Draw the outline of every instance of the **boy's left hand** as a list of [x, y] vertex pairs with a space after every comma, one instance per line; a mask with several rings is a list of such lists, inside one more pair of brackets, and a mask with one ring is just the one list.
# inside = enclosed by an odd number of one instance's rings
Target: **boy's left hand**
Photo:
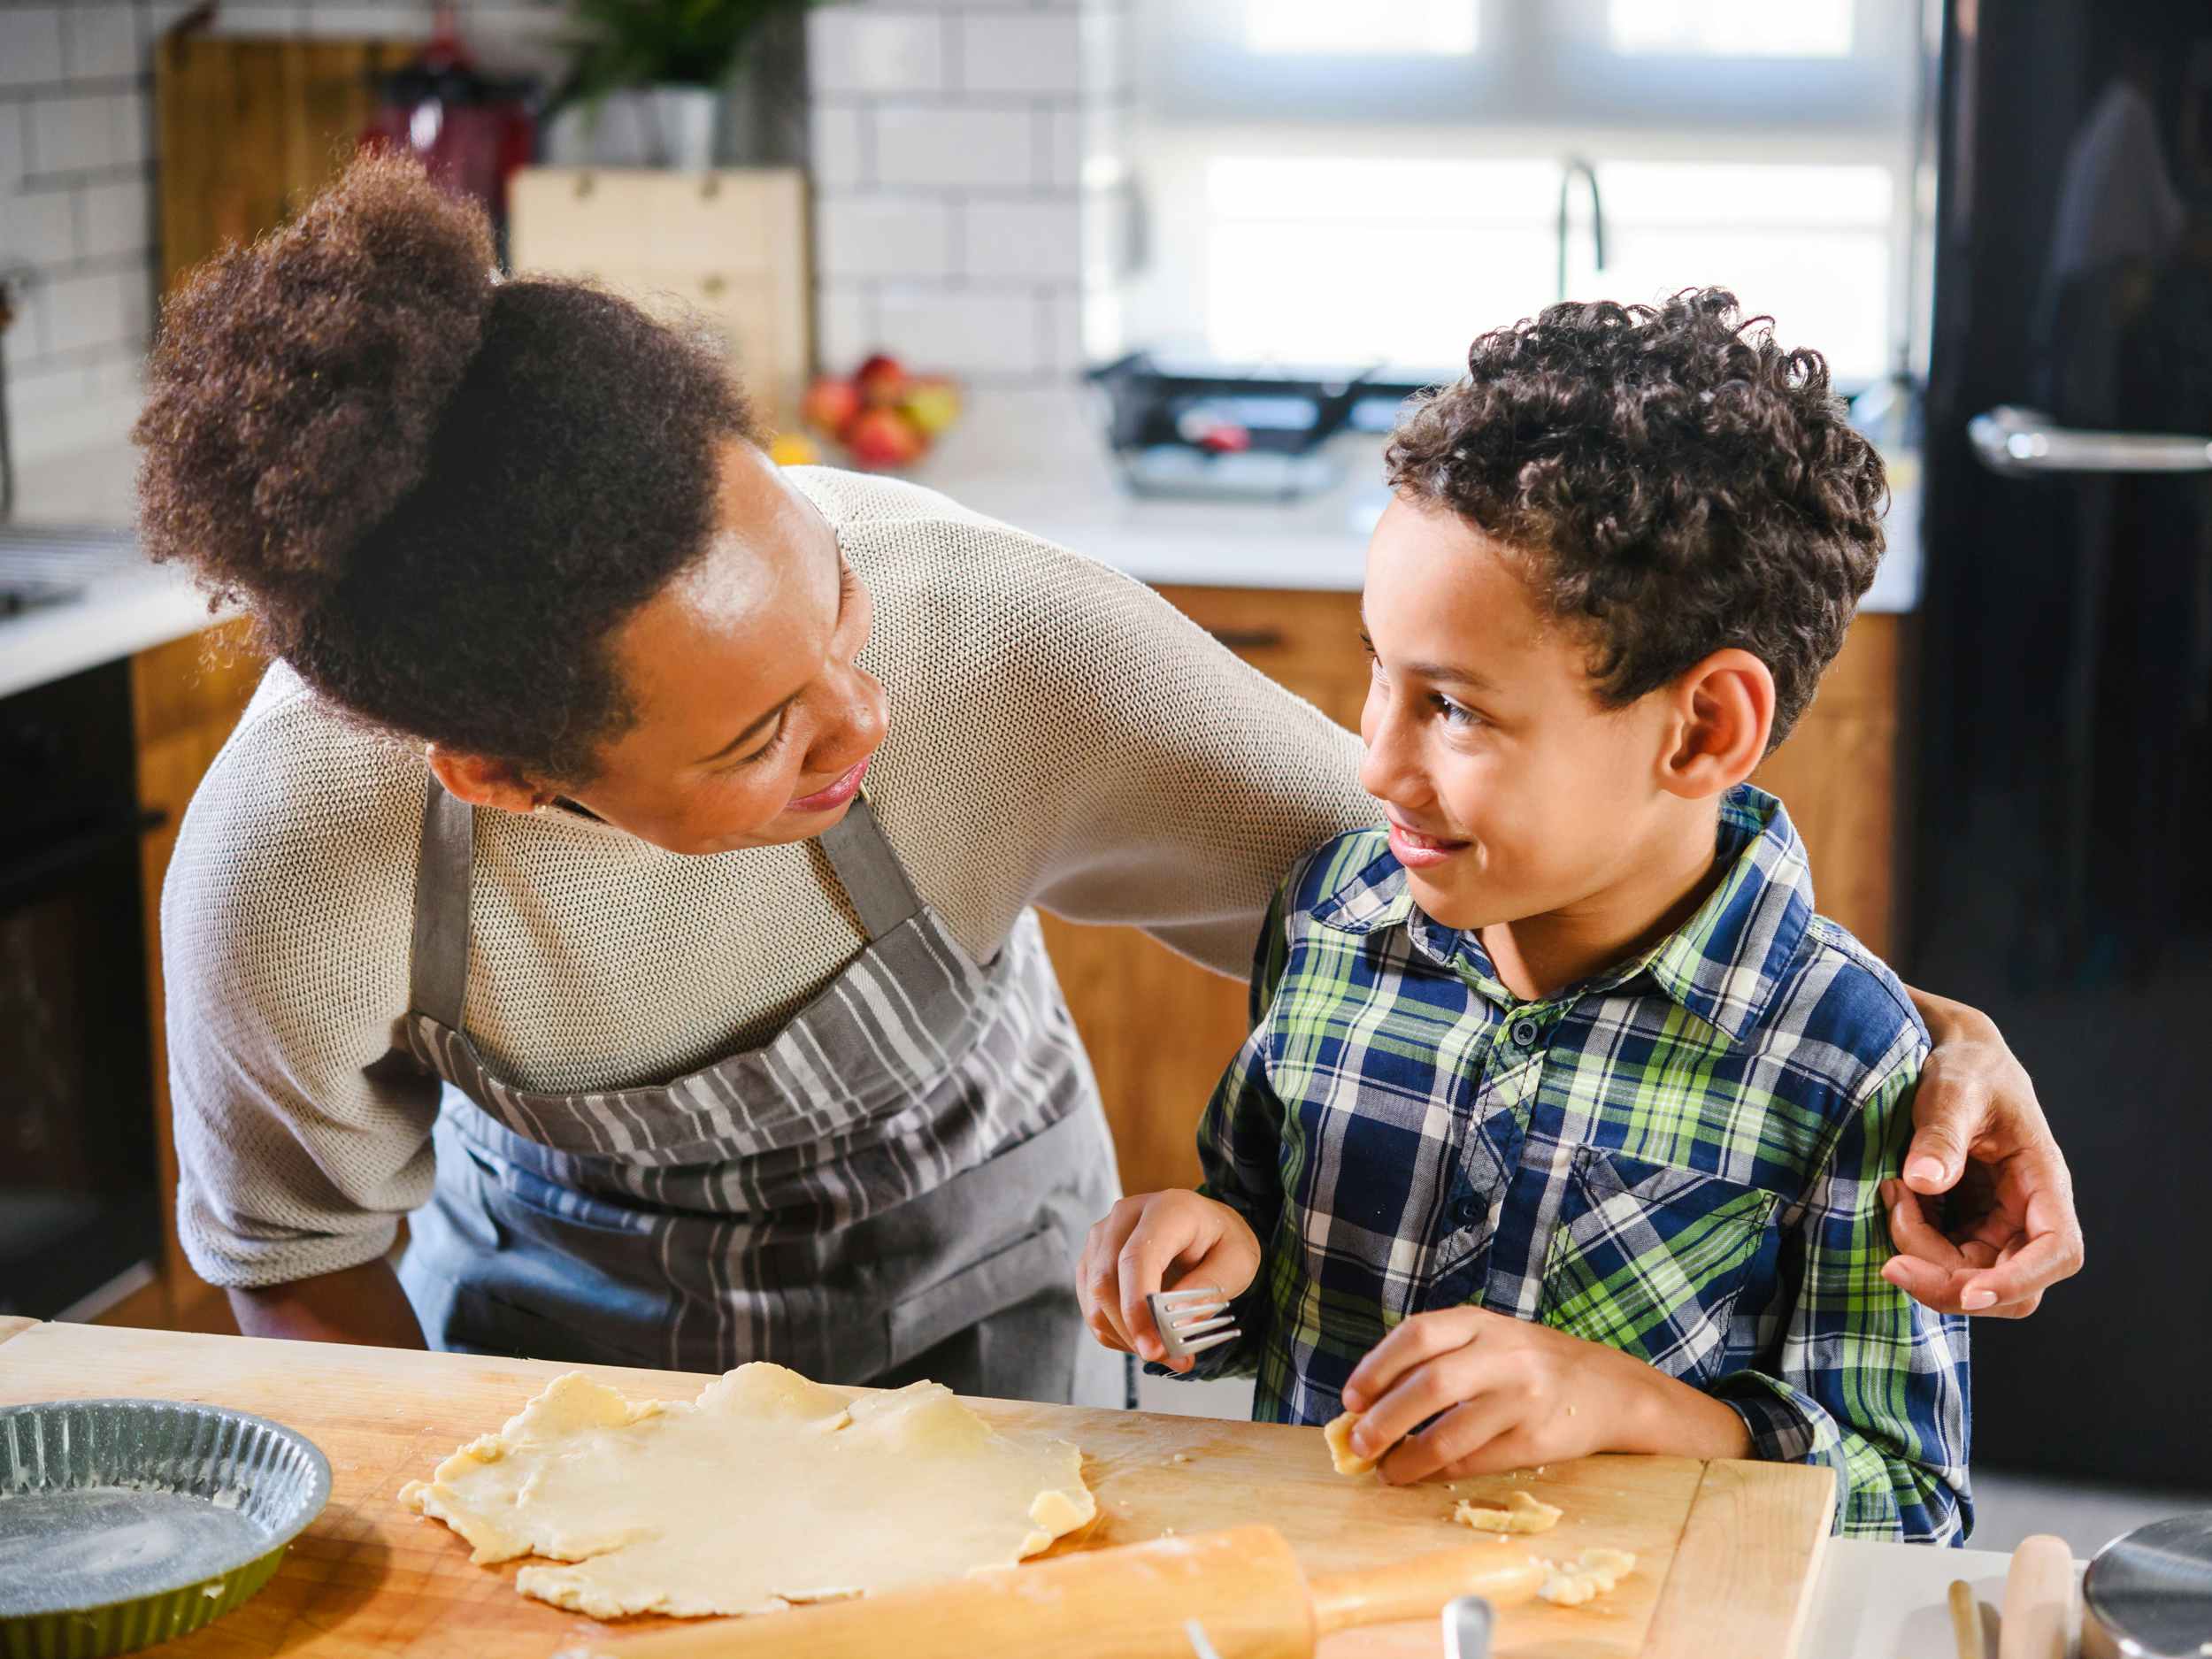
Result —
[[[1355, 1368], [1341, 1395], [1346, 1409], [1363, 1414], [1354, 1430], [1353, 1449], [1369, 1457], [1395, 1445], [1379, 1467], [1386, 1481], [1402, 1485], [1440, 1473], [1447, 1478], [1502, 1472], [1614, 1450], [1693, 1450], [1693, 1438], [1663, 1447], [1641, 1444], [1655, 1404], [1673, 1414], [1684, 1432], [1701, 1426], [1734, 1440], [1730, 1445], [1694, 1443], [1704, 1456], [1743, 1456], [1749, 1440], [1734, 1413], [1628, 1354], [1541, 1325], [1469, 1306], [1411, 1316], [1389, 1333]], [[1438, 1419], [1417, 1436], [1410, 1431], [1432, 1416]]]

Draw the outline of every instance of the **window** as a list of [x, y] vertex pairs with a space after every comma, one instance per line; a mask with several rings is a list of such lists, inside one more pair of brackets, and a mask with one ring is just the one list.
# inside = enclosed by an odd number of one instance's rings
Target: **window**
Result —
[[1136, 0], [1140, 52], [1132, 174], [1141, 205], [1135, 265], [1118, 295], [1128, 343], [1234, 359], [1450, 366], [1476, 331], [1512, 322], [1562, 296], [1558, 206], [1568, 157], [1588, 157], [1601, 184], [1608, 263], [1594, 270], [1587, 189], [1571, 189], [1564, 296], [1649, 302], [1685, 287], [1723, 284], [1775, 320], [1782, 341], [1822, 349], [1839, 381], [1857, 385], [1893, 372], [1924, 331], [1925, 284], [1914, 281], [1926, 208], [1913, 192], [1927, 69], [1922, 0]]
[[[1202, 337], [1208, 353], [1230, 359], [1316, 358], [1356, 363], [1381, 358], [1431, 369], [1451, 366], [1476, 332], [1529, 315], [1559, 297], [1556, 219], [1560, 170], [1553, 161], [1218, 157], [1209, 165]], [[1686, 286], [1732, 287], [1750, 311], [1771, 314], [1782, 342], [1822, 349], [1840, 381], [1878, 379], [1890, 365], [1893, 180], [1883, 166], [1758, 163], [1656, 162], [1599, 157], [1594, 164], [1606, 211], [1607, 266], [1594, 269], [1586, 211], [1570, 237], [1567, 297], [1650, 301]]]
[[1845, 58], [1854, 50], [1852, 0], [1790, 0], [1784, 5], [1770, 0], [1608, 0], [1608, 36], [1614, 51], [1629, 54], [1678, 54], [1736, 58]]
[[1362, 7], [1338, 0], [1245, 0], [1245, 44], [1253, 52], [1276, 54], [1383, 55], [1464, 55], [1478, 49], [1478, 0], [1391, 0], [1388, 5]]

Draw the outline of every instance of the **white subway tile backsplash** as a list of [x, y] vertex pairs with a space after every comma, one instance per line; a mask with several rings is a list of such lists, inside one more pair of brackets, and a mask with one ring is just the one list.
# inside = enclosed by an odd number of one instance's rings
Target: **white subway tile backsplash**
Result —
[[153, 159], [152, 105], [149, 97], [124, 96], [109, 99], [111, 142], [115, 161], [119, 164], [142, 164]]
[[0, 85], [21, 86], [59, 80], [64, 73], [60, 12], [58, 7], [42, 6], [0, 10]]
[[[305, 34], [320, 38], [342, 38], [358, 36], [407, 38], [429, 35], [435, 19], [431, 5], [409, 4], [377, 4], [373, 0], [314, 0], [303, 10], [302, 27]], [[469, 37], [475, 38], [472, 20]]]
[[142, 67], [132, 5], [126, 4], [95, 4], [90, 0], [81, 0], [66, 9], [64, 18], [65, 68], [71, 78], [129, 77], [137, 74]]
[[1045, 368], [1038, 299], [1032, 291], [934, 290], [886, 285], [879, 299], [879, 345], [901, 356], [917, 371], [1013, 378], [1033, 377]]
[[4, 390], [11, 438], [18, 449], [19, 469], [30, 446], [26, 438], [58, 410], [78, 405], [90, 395], [87, 369], [81, 365], [35, 365], [20, 362], [14, 343], [14, 330], [10, 333], [10, 355]]
[[1001, 188], [1027, 186], [1038, 180], [1041, 143], [1032, 111], [1022, 110], [941, 108], [885, 104], [875, 116], [876, 181], [883, 186], [967, 187]]
[[819, 258], [826, 269], [851, 277], [927, 277], [946, 275], [951, 268], [954, 209], [945, 201], [904, 195], [820, 198], [816, 204], [816, 234]]
[[964, 206], [963, 264], [968, 273], [981, 279], [1004, 278], [1071, 282], [1082, 267], [1082, 229], [1080, 210], [1074, 196], [1059, 199], [1029, 200], [972, 200]]
[[42, 284], [40, 296], [45, 303], [47, 349], [56, 354], [82, 350], [88, 348], [118, 345], [144, 334], [142, 299], [134, 305], [130, 289], [143, 283], [127, 273], [110, 272], [53, 278]]
[[1048, 369], [1065, 374], [1079, 373], [1087, 364], [1084, 341], [1083, 296], [1079, 289], [1056, 290], [1041, 300], [1044, 365]]
[[142, 180], [88, 185], [80, 190], [81, 255], [88, 258], [150, 250], [153, 243], [149, 188]]
[[44, 189], [12, 195], [0, 202], [0, 263], [25, 262], [42, 266], [68, 262], [77, 257], [72, 195], [67, 189]]
[[1074, 12], [981, 15], [964, 20], [961, 29], [960, 85], [964, 92], [1032, 96], [1074, 95], [1082, 85], [1081, 24]]
[[1134, 76], [1133, 56], [1135, 32], [1133, 19], [1120, 7], [1094, 4], [1085, 5], [1080, 13], [1081, 43], [1078, 52], [1083, 89], [1087, 96], [1103, 101], [1125, 100], [1133, 96]]
[[810, 169], [816, 191], [849, 191], [871, 181], [869, 176], [866, 124], [872, 118], [865, 106], [826, 103], [818, 97], [810, 112]]
[[840, 285], [825, 287], [818, 293], [816, 344], [819, 368], [827, 373], [849, 373], [881, 345], [876, 314], [874, 285]]
[[944, 27], [941, 18], [931, 14], [897, 15], [831, 7], [813, 12], [808, 19], [808, 45], [810, 81], [818, 90], [833, 93], [909, 93], [938, 91], [945, 86]]
[[198, 0], [145, 0], [137, 7], [139, 42], [146, 62], [150, 63], [153, 47], [176, 23], [197, 9]]
[[[1125, 171], [1125, 92], [1110, 116], [1091, 108], [1127, 81], [1127, 0], [848, 0], [810, 19], [813, 172], [817, 197], [817, 337], [824, 366], [844, 371], [872, 349], [892, 349], [916, 365], [1000, 384], [1061, 378], [1092, 359], [1099, 342], [1086, 343], [1087, 319], [1102, 311], [1085, 283], [1103, 280], [1108, 262], [1086, 258], [1086, 193], [1119, 183]], [[1111, 61], [1087, 65], [1093, 51]]]
[[27, 106], [21, 104], [0, 104], [0, 214], [4, 214], [6, 199], [13, 194], [20, 179], [29, 170], [26, 145]]
[[39, 96], [31, 105], [31, 157], [35, 172], [42, 173], [108, 166], [117, 160], [114, 105], [136, 101], [113, 98], [104, 95]]

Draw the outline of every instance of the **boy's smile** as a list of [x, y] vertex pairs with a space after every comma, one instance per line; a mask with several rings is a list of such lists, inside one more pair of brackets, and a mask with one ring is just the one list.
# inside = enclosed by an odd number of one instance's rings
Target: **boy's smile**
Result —
[[1485, 931], [1484, 943], [1509, 987], [1528, 996], [1614, 960], [1707, 879], [1713, 862], [1716, 803], [1669, 787], [1669, 758], [1678, 752], [1686, 723], [1681, 701], [1663, 689], [1617, 709], [1602, 705], [1591, 681], [1592, 643], [1578, 628], [1544, 615], [1525, 574], [1529, 563], [1448, 510], [1398, 497], [1386, 509], [1370, 543], [1363, 611], [1374, 668], [1360, 728], [1367, 747], [1361, 780], [1386, 808], [1391, 845], [1424, 911], [1448, 927]]

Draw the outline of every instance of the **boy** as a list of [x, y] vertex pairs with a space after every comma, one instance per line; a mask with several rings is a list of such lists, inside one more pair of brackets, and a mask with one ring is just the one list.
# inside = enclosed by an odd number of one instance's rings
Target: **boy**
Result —
[[1743, 781], [1808, 705], [1878, 561], [1886, 495], [1878, 457], [1846, 424], [1821, 359], [1741, 324], [1732, 295], [1705, 289], [1652, 307], [1565, 303], [1474, 342], [1468, 379], [1412, 408], [1387, 451], [1394, 497], [1371, 541], [1363, 609], [1373, 665], [1363, 778], [1389, 823], [1321, 846], [1293, 869], [1262, 933], [1253, 1031], [1215, 1094], [1199, 1132], [1205, 1188], [1126, 1198], [1091, 1232], [1079, 1286], [1094, 1334], [1156, 1362], [1164, 1355], [1142, 1298], [1166, 1285], [1215, 1285], [1234, 1296], [1241, 1340], [1202, 1356], [1199, 1371], [1256, 1371], [1256, 1417], [1312, 1425], [1358, 1412], [1351, 1446], [1394, 1481], [1502, 1471], [1609, 1450], [1827, 1463], [1839, 1474], [1838, 1531], [1957, 1543], [1969, 1525], [1965, 1322], [1920, 1307], [1879, 1274], [1926, 1033], [1892, 973], [1814, 907], [1803, 848], [1779, 803]]

